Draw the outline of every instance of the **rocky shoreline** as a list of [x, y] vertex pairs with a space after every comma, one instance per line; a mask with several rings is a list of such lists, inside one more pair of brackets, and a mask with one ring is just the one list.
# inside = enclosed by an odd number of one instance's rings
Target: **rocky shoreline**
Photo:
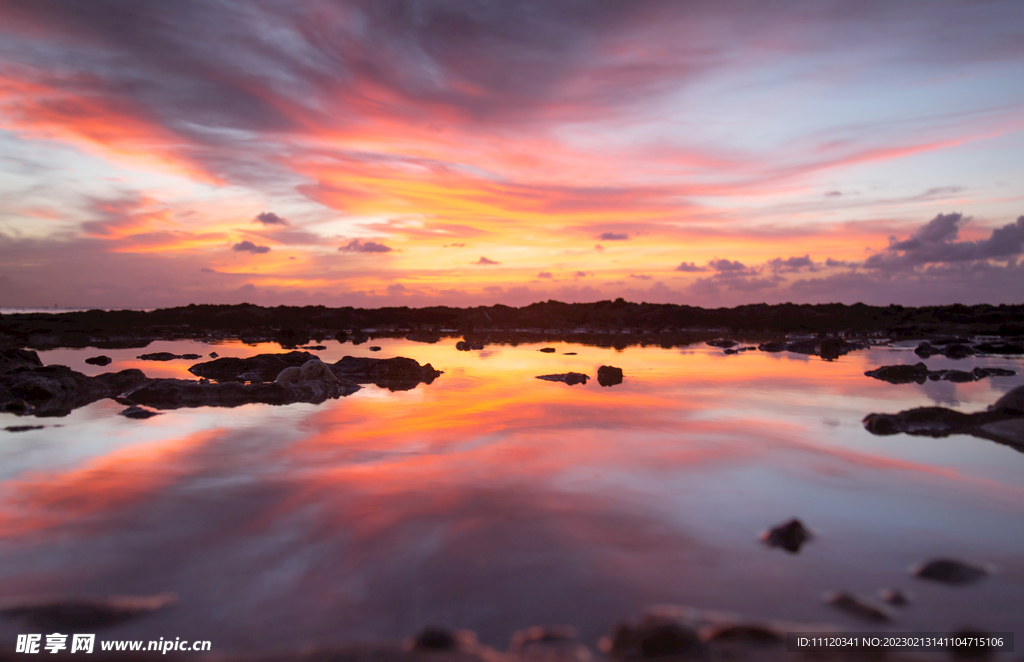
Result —
[[[221, 358], [193, 365], [189, 370], [201, 378], [197, 380], [147, 378], [141, 370], [132, 369], [90, 377], [61, 365], [44, 366], [34, 350], [10, 349], [0, 352], [0, 411], [39, 417], [60, 417], [100, 399], [110, 398], [129, 407], [148, 406], [158, 410], [205, 406], [234, 407], [251, 403], [282, 405], [300, 402], [316, 404], [352, 394], [368, 382], [393, 391], [411, 389], [422, 383], [430, 383], [442, 373], [428, 364], [422, 366], [414, 360], [402, 357], [383, 359], [346, 357], [333, 364], [324, 364], [313, 354], [297, 351], [284, 354], [263, 354], [243, 359]], [[294, 379], [281, 379], [281, 373], [289, 369], [298, 371]], [[136, 410], [126, 415], [132, 418], [146, 418], [145, 410]]]

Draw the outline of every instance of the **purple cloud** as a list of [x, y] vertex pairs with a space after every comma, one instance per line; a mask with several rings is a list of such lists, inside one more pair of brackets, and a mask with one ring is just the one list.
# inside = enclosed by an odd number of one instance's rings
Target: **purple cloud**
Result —
[[376, 242], [368, 241], [364, 242], [358, 239], [353, 239], [345, 246], [337, 248], [339, 251], [346, 252], [371, 253], [381, 253], [392, 252], [392, 248]]
[[289, 221], [272, 212], [264, 212], [257, 215], [253, 220], [253, 222], [257, 222], [267, 226], [273, 225], [278, 226], [286, 226], [290, 225]]
[[494, 261], [482, 256], [481, 256], [479, 260], [472, 264], [481, 265], [497, 265], [501, 262]]
[[255, 254], [262, 254], [270, 252], [271, 248], [267, 246], [257, 245], [247, 240], [233, 245], [232, 250], [238, 252], [249, 252]]
[[629, 239], [629, 235], [626, 233], [605, 232], [600, 235], [599, 239], [605, 241], [621, 241]]

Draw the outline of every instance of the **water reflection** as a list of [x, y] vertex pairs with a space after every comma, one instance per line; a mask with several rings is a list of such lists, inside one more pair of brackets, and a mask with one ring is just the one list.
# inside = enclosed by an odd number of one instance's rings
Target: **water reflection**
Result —
[[[828, 362], [799, 355], [750, 352], [728, 357], [713, 348], [612, 350], [549, 343], [558, 353], [542, 354], [537, 346], [489, 347], [483, 352], [456, 352], [451, 341], [430, 345], [380, 338], [381, 353], [331, 342], [319, 355], [328, 362], [345, 356], [407, 356], [445, 371], [433, 384], [395, 393], [370, 386], [347, 398], [318, 405], [179, 410], [145, 421], [124, 420], [110, 401], [95, 403], [43, 430], [4, 435], [0, 455], [0, 593], [5, 596], [46, 593], [99, 595], [177, 593], [178, 606], [110, 630], [122, 638], [172, 636], [212, 639], [216, 648], [264, 649], [352, 638], [400, 638], [428, 623], [476, 629], [485, 641], [503, 645], [513, 630], [543, 622], [576, 623], [591, 642], [618, 618], [653, 603], [676, 602], [807, 621], [860, 625], [821, 603], [820, 593], [838, 588], [868, 594], [887, 586], [912, 586], [919, 597], [893, 627], [909, 631], [971, 626], [1012, 630], [1024, 605], [1023, 455], [975, 438], [871, 437], [859, 421], [869, 411], [896, 411], [941, 401], [964, 410], [982, 409], [1022, 376], [968, 383], [887, 384], [863, 376], [865, 369], [917, 360], [909, 350], [869, 350]], [[189, 377], [186, 360], [153, 365], [133, 356], [154, 351], [250, 356], [279, 347], [167, 342], [141, 350], [105, 350], [115, 363], [99, 370], [82, 362], [96, 350], [57, 350], [43, 354], [44, 363], [62, 362], [88, 374], [137, 366], [151, 376]], [[939, 554], [994, 563], [1001, 571], [989, 581], [961, 590], [913, 582], [905, 572], [909, 564]], [[797, 515], [820, 535], [797, 556], [766, 549], [756, 541], [760, 530]], [[536, 375], [576, 371], [593, 377], [602, 363], [622, 367], [626, 380], [609, 388], [538, 381]], [[1024, 373], [1019, 359], [971, 359], [949, 366], [929, 360], [929, 368], [1008, 367]], [[16, 624], [0, 623], [2, 637], [20, 630]]]

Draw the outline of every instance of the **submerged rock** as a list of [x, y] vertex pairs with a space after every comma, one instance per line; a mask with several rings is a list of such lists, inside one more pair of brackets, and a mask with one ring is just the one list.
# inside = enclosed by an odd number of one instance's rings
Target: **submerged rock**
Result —
[[953, 585], [962, 585], [976, 582], [990, 574], [990, 570], [984, 567], [952, 559], [941, 558], [931, 560], [912, 568], [911, 574], [916, 577]]
[[779, 352], [786, 351], [787, 347], [787, 343], [783, 341], [770, 341], [759, 345], [758, 345], [757, 349], [761, 351], [770, 352]]
[[556, 348], [547, 347], [546, 348], [542, 348], [538, 350], [539, 352], [546, 353], [552, 353], [556, 352]]
[[538, 379], [549, 381], [562, 382], [571, 386], [580, 383], [585, 385], [589, 377], [586, 375], [581, 373], [569, 372], [569, 373], [546, 375], [535, 377]]
[[92, 357], [85, 359], [85, 363], [91, 365], [104, 366], [108, 365], [113, 361], [110, 357], [103, 355], [99, 355], [101, 356]]
[[138, 406], [133, 405], [120, 412], [119, 415], [134, 419], [146, 419], [155, 416], [160, 415], [159, 413], [148, 410]]
[[853, 594], [846, 592], [837, 592], [826, 595], [825, 602], [838, 608], [851, 615], [864, 620], [875, 622], [888, 622], [891, 618], [889, 612], [883, 608]]
[[39, 429], [43, 429], [47, 426], [37, 425], [18, 425], [16, 426], [8, 426], [4, 428], [5, 431], [12, 432], [21, 432], [35, 430]]
[[736, 341], [725, 339], [716, 339], [712, 340], [706, 341], [706, 344], [713, 347], [724, 349], [728, 349], [733, 347], [738, 344]]
[[1024, 354], [1024, 345], [1012, 343], [982, 343], [974, 346], [974, 349], [979, 353], [987, 354], [1014, 355]]
[[816, 354], [818, 350], [818, 341], [813, 339], [806, 339], [793, 342], [787, 344], [786, 350], [790, 352], [812, 355]]
[[423, 343], [434, 344], [440, 341], [441, 335], [434, 331], [422, 331], [420, 332], [414, 332], [407, 335], [406, 340]]
[[819, 353], [822, 359], [829, 360], [833, 360], [859, 348], [841, 338], [826, 338], [821, 341], [819, 349]]
[[113, 596], [106, 598], [15, 598], [4, 600], [0, 605], [0, 615], [21, 621], [29, 625], [48, 631], [96, 629], [116, 625], [162, 609], [177, 602], [174, 594], [161, 594], [152, 596]]
[[927, 341], [920, 342], [918, 346], [914, 351], [920, 358], [928, 358], [937, 354], [941, 354], [941, 350]]
[[794, 518], [761, 534], [761, 541], [771, 547], [779, 547], [791, 553], [798, 553], [801, 547], [813, 538], [812, 532], [804, 526], [800, 520]]
[[443, 372], [435, 369], [428, 363], [421, 366], [417, 361], [404, 357], [396, 357], [385, 359], [346, 356], [330, 366], [335, 375], [342, 379], [346, 379], [359, 383], [372, 383], [380, 387], [395, 391], [412, 389], [421, 383], [430, 384]]
[[316, 355], [303, 351], [293, 351], [285, 353], [263, 354], [245, 358], [224, 357], [190, 366], [188, 371], [197, 376], [220, 381], [241, 381], [264, 382], [273, 381], [285, 367], [300, 367], [309, 360], [317, 359]]
[[602, 387], [606, 386], [609, 387], [623, 383], [623, 372], [621, 368], [603, 365], [598, 368], [597, 375], [598, 382]]

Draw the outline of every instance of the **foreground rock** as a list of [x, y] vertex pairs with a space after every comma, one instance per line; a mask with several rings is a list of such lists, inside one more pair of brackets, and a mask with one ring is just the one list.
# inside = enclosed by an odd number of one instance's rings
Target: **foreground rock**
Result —
[[569, 373], [545, 375], [536, 377], [536, 379], [546, 380], [544, 381], [562, 382], [571, 386], [577, 384], [585, 384], [589, 378], [587, 375], [581, 373], [569, 372]]
[[42, 367], [42, 363], [35, 351], [20, 349], [8, 349], [0, 352], [0, 374], [6, 373], [21, 368], [31, 368]]
[[852, 343], [840, 338], [830, 338], [798, 340], [787, 344], [785, 349], [790, 352], [811, 355], [819, 355], [822, 359], [831, 361], [856, 350], [864, 349], [868, 346], [863, 343]]
[[884, 436], [902, 433], [918, 436], [943, 437], [953, 434], [968, 434], [1004, 444], [1024, 453], [1024, 386], [1018, 386], [1003, 396], [985, 412], [965, 413], [941, 407], [922, 407], [891, 414], [869, 414], [863, 421], [864, 427], [874, 435]]
[[90, 377], [64, 366], [55, 365], [30, 368], [18, 368], [0, 375], [0, 410], [14, 413], [41, 416], [65, 416], [73, 410], [101, 399], [115, 397], [125, 391], [145, 383], [147, 379], [141, 371], [134, 369]]
[[177, 600], [173, 594], [162, 594], [151, 596], [114, 596], [106, 598], [11, 598], [0, 603], [0, 615], [49, 632], [54, 631], [87, 630], [113, 626], [159, 610], [173, 604]]
[[1002, 376], [1012, 376], [1017, 373], [1012, 370], [1000, 368], [988, 368], [976, 367], [972, 371], [950, 370], [942, 370], [932, 371], [922, 362], [912, 365], [902, 365], [884, 366], [865, 372], [865, 375], [894, 384], [918, 383], [923, 384], [927, 381], [949, 381], [959, 383], [973, 382], [987, 377]]
[[623, 383], [623, 372], [621, 368], [610, 366], [600, 366], [597, 373], [598, 383], [603, 387], [609, 387]]

